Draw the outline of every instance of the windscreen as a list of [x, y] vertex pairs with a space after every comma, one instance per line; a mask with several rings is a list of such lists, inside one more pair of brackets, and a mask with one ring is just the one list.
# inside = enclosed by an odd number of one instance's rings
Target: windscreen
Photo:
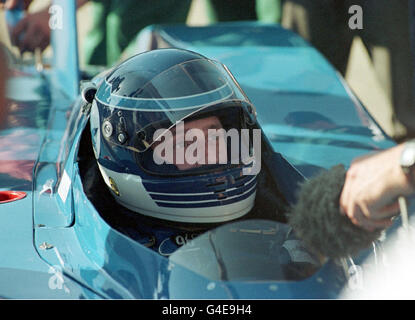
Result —
[[208, 232], [190, 241], [170, 256], [170, 261], [185, 267], [198, 274], [212, 280], [241, 281], [298, 281], [311, 276], [321, 267], [322, 259], [308, 250], [300, 240], [296, 239], [290, 227], [281, 223], [265, 220], [246, 220], [233, 223], [230, 223]]

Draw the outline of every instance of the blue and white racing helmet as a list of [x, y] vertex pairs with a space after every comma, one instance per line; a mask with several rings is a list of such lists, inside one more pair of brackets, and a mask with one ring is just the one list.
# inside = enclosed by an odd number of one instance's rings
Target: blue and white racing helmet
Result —
[[252, 164], [247, 159], [254, 159], [251, 135], [253, 128], [257, 126], [255, 109], [225, 66], [196, 53], [185, 50], [171, 48], [150, 51], [134, 56], [109, 72], [99, 85], [91, 109], [91, 131], [93, 148], [102, 177], [118, 203], [131, 210], [147, 216], [171, 221], [191, 223], [217, 223], [236, 219], [248, 213], [253, 208], [256, 191], [256, 174], [245, 174]]

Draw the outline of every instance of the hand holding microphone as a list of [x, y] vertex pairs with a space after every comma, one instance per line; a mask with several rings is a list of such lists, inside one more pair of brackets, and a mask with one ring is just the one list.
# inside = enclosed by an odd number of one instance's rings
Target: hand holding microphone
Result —
[[376, 229], [372, 233], [356, 225], [345, 215], [340, 212], [339, 198], [342, 191], [346, 175], [346, 169], [341, 165], [330, 169], [307, 181], [300, 186], [297, 203], [291, 209], [288, 215], [288, 222], [293, 229], [297, 237], [303, 241], [310, 249], [323, 255], [330, 258], [338, 258], [356, 254], [361, 250], [366, 248], [381, 235], [381, 229]]
[[400, 210], [398, 200], [402, 196], [407, 196], [414, 192], [414, 186], [412, 185], [411, 178], [412, 173], [408, 172], [404, 173], [404, 166], [413, 164], [415, 160], [415, 146], [414, 142], [406, 144], [402, 144], [370, 156], [359, 158], [354, 161], [347, 173], [344, 187], [340, 199], [340, 203], [341, 211], [349, 217], [353, 223], [369, 231], [379, 228], [385, 228], [391, 225], [391, 217], [398, 214]]
[[[415, 192], [414, 180], [415, 148], [415, 142], [409, 142], [375, 154], [359, 158], [354, 161], [347, 172], [341, 164], [307, 181], [300, 187], [297, 204], [291, 208], [288, 218], [289, 222], [298, 236], [313, 249], [329, 257], [335, 258], [355, 254], [368, 247], [380, 236], [381, 232], [392, 224], [392, 218], [401, 212], [398, 200]], [[405, 165], [408, 169], [405, 173]]]

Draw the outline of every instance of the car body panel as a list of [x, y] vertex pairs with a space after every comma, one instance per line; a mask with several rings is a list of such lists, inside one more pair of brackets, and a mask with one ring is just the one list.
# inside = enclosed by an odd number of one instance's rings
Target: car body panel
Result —
[[[33, 203], [42, 202], [39, 198], [44, 197], [52, 200], [53, 192], [53, 185], [49, 184], [52, 189], [40, 189], [36, 193], [38, 180], [35, 173], [40, 162], [52, 164], [53, 170], [49, 170], [48, 181], [57, 176], [57, 154], [67, 121], [66, 116], [73, 102], [69, 100], [66, 95], [59, 96], [56, 90], [54, 94], [57, 100], [52, 100], [50, 92], [55, 89], [46, 77], [40, 76], [36, 71], [32, 71], [26, 68], [24, 74], [18, 74], [9, 80], [7, 97], [10, 108], [7, 118], [7, 122], [0, 133], [2, 157], [1, 190], [15, 190], [27, 192], [27, 196], [21, 200], [13, 202], [0, 204], [1, 245], [0, 246], [0, 297], [7, 298], [47, 298], [52, 299], [101, 298], [94, 293], [60, 272], [42, 259], [38, 252], [42, 248], [41, 243], [37, 249], [33, 241], [35, 222]], [[64, 225], [68, 223], [55, 222], [61, 218], [54, 218], [64, 211], [54, 211], [55, 207], [44, 207], [42, 211], [47, 218], [42, 219], [52, 225]]]
[[[24, 199], [0, 205], [0, 296], [8, 298], [173, 298], [335, 298], [345, 282], [344, 271], [335, 261], [329, 261], [314, 275], [304, 280], [295, 282], [277, 282], [212, 281], [177, 264], [121, 234], [105, 222], [85, 195], [79, 171], [77, 154], [82, 133], [88, 122], [88, 114], [83, 112], [83, 103], [73, 86], [79, 76], [73, 59], [65, 69], [61, 58], [54, 62], [56, 69], [37, 70], [20, 64], [14, 65], [15, 75], [9, 81], [8, 103], [18, 105], [9, 115], [5, 128], [0, 131], [0, 153], [6, 156], [0, 161], [9, 161], [12, 165], [8, 171], [1, 173], [0, 189], [24, 191], [28, 194]], [[273, 176], [289, 202], [294, 202], [298, 182], [338, 163], [348, 166], [353, 157], [394, 145], [351, 93], [338, 74], [318, 53], [303, 40], [278, 26], [264, 26], [257, 24], [235, 24], [229, 23], [204, 28], [179, 26], [152, 26], [143, 31], [137, 39], [138, 47], [144, 48], [143, 41], [157, 37], [168, 43], [196, 51], [226, 64], [257, 108], [258, 118], [270, 147], [267, 154]], [[293, 121], [311, 122], [307, 117], [318, 115], [319, 119], [312, 129], [286, 124], [289, 112], [299, 112]], [[330, 123], [319, 124], [322, 115], [331, 119]], [[74, 34], [70, 33], [67, 40], [73, 39]]]

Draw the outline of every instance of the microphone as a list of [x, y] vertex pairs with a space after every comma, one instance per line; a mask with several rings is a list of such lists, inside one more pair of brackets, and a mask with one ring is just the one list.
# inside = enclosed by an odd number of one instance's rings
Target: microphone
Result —
[[378, 239], [382, 232], [382, 228], [371, 232], [354, 225], [346, 215], [341, 214], [339, 202], [341, 193], [345, 182], [346, 170], [343, 165], [337, 165], [305, 182], [300, 185], [296, 204], [291, 207], [287, 215], [288, 223], [293, 229], [297, 237], [302, 240], [309, 249], [317, 252], [329, 258], [340, 258], [357, 254], [358, 252], [371, 246], [372, 242]]

